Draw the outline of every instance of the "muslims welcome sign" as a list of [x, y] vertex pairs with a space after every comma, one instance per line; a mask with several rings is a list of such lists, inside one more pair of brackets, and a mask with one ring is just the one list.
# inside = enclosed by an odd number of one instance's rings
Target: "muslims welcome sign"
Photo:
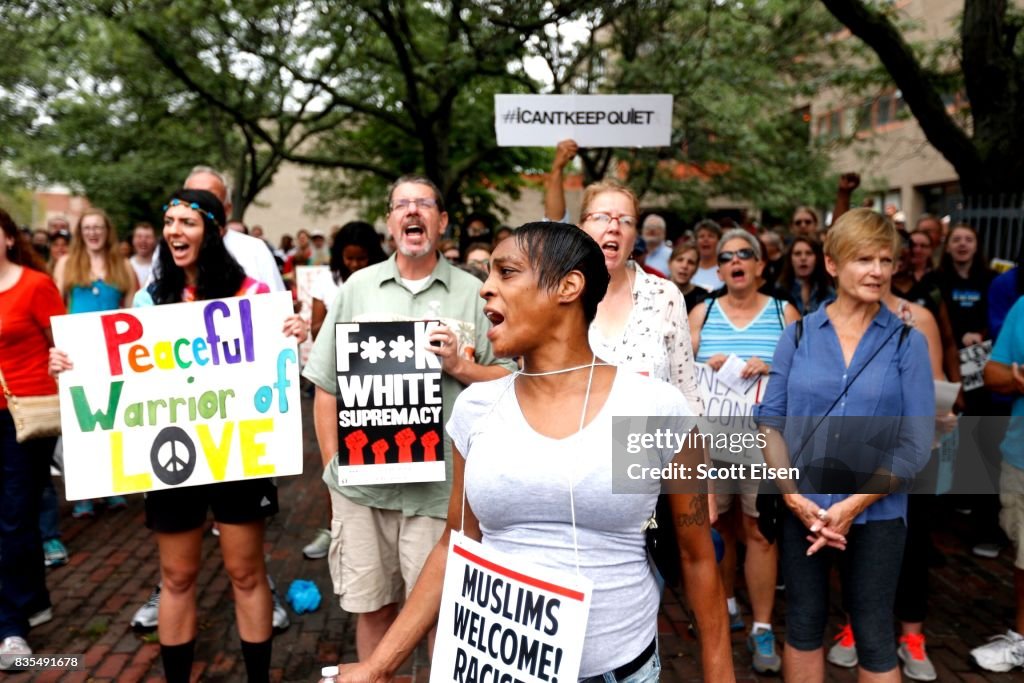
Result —
[[61, 374], [59, 382], [67, 499], [74, 500], [228, 481], [300, 474], [303, 467], [296, 340], [282, 333], [283, 322], [293, 309], [288, 292], [265, 295], [54, 317], [52, 323], [55, 345], [68, 354], [75, 368]]

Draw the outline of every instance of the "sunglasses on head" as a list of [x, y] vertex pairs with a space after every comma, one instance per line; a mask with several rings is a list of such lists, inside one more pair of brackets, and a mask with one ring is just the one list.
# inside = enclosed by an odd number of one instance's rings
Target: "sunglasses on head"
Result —
[[718, 254], [718, 262], [721, 264], [727, 263], [738, 257], [742, 260], [750, 260], [755, 257], [755, 253], [753, 249], [749, 248], [744, 248], [733, 251], [724, 251]]

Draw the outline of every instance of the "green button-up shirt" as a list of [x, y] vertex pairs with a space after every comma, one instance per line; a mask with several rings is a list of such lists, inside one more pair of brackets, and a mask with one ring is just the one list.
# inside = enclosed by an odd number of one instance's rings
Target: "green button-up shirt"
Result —
[[[394, 254], [389, 260], [356, 272], [342, 286], [326, 317], [303, 373], [304, 377], [331, 394], [337, 393], [335, 324], [339, 322], [383, 322], [401, 320], [441, 319], [458, 335], [459, 353], [483, 365], [501, 364], [511, 371], [516, 367], [511, 361], [498, 361], [486, 336], [490, 324], [483, 313], [484, 301], [479, 297], [480, 280], [452, 266], [441, 256], [424, 288], [415, 294], [403, 283]], [[446, 481], [365, 486], [338, 486], [338, 461], [335, 455], [322, 477], [329, 487], [359, 504], [384, 509], [401, 510], [406, 516], [421, 515], [446, 518], [452, 475], [452, 453], [450, 439], [444, 440], [444, 456], [447, 474]], [[443, 420], [447, 423], [456, 398], [465, 386], [445, 372], [442, 376]]]

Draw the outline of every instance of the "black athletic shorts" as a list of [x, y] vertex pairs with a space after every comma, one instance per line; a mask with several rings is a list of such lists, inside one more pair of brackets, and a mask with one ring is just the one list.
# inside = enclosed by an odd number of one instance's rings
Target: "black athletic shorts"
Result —
[[193, 530], [201, 527], [207, 522], [207, 509], [212, 509], [214, 521], [227, 524], [239, 524], [251, 522], [275, 515], [279, 511], [276, 485], [271, 478], [263, 478], [161, 490], [148, 492], [145, 497], [146, 526], [152, 530], [163, 533], [175, 533]]

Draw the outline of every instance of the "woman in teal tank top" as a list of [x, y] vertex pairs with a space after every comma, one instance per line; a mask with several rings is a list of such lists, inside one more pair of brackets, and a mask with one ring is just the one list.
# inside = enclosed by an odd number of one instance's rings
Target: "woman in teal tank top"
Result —
[[[725, 285], [725, 294], [697, 305], [690, 314], [690, 327], [696, 362], [704, 363], [717, 372], [731, 354], [736, 354], [745, 364], [742, 373], [744, 377], [767, 376], [777, 343], [785, 327], [801, 317], [792, 305], [757, 292], [764, 266], [759, 241], [746, 230], [734, 229], [724, 234], [717, 247], [719, 276]], [[771, 622], [777, 574], [777, 548], [763, 537], [757, 526], [756, 481], [741, 482], [739, 496], [719, 490], [713, 497], [719, 518], [715, 525], [725, 542], [726, 552], [720, 567], [728, 601], [731, 630], [744, 630], [746, 626], [735, 599], [735, 575], [737, 568], [737, 539], [744, 538], [747, 549], [744, 570], [751, 604], [752, 622], [747, 643], [753, 654], [753, 668], [758, 674], [779, 673], [782, 660], [777, 652]], [[731, 505], [738, 497], [740, 505]]]
[[[69, 252], [55, 264], [54, 278], [71, 314], [113, 310], [129, 307], [138, 285], [135, 275], [127, 260], [119, 253], [116, 232], [109, 218], [102, 209], [90, 208], [83, 213], [73, 231]], [[72, 513], [74, 518], [92, 517], [95, 513], [93, 500], [82, 500], [75, 503]], [[113, 496], [106, 499], [107, 509], [118, 510], [127, 506], [123, 496]]]

